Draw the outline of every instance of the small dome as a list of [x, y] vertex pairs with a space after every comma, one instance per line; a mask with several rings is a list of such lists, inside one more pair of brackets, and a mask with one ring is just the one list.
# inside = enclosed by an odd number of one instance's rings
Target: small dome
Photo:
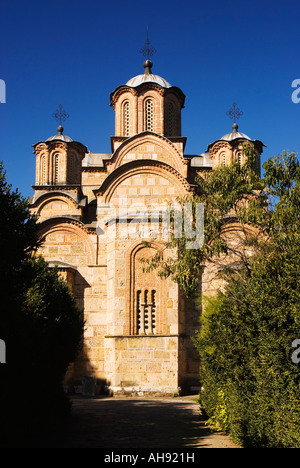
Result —
[[51, 137], [50, 137], [46, 140], [47, 142], [51, 141], [58, 140], [65, 142], [70, 142], [74, 141], [69, 137], [64, 135], [55, 135]]
[[65, 135], [63, 135], [63, 130], [64, 130], [62, 126], [60, 125], [57, 129], [58, 134], [48, 138], [46, 141], [47, 142], [51, 141], [58, 140], [68, 143], [74, 141], [69, 137]]
[[170, 88], [172, 85], [163, 78], [157, 75], [152, 74], [151, 70], [152, 66], [152, 62], [150, 60], [146, 60], [143, 65], [145, 69], [145, 72], [130, 79], [126, 84], [128, 86], [132, 87], [136, 87], [144, 83], [155, 83], [165, 88]]
[[251, 141], [251, 138], [246, 135], [242, 133], [238, 132], [238, 126], [235, 122], [232, 127], [233, 131], [233, 132], [230, 133], [223, 136], [220, 140], [231, 141], [241, 138], [242, 139], [246, 139]]
[[223, 136], [220, 140], [230, 141], [241, 138], [242, 139], [252, 140], [251, 139], [251, 138], [244, 134], [239, 132], [234, 132], [227, 134]]
[[143, 83], [153, 82], [165, 88], [170, 88], [171, 84], [169, 83], [163, 78], [157, 75], [149, 74], [150, 75], [141, 74], [130, 79], [126, 84], [128, 86], [132, 87], [136, 87]]
[[259, 140], [253, 140], [245, 134], [238, 132], [238, 126], [235, 122], [232, 127], [233, 131], [230, 133], [225, 135], [221, 138], [208, 145], [206, 152], [207, 151], [208, 153], [215, 143], [222, 141], [232, 142], [232, 141], [240, 139], [251, 141], [260, 146], [260, 150], [262, 153], [262, 148], [266, 146]]

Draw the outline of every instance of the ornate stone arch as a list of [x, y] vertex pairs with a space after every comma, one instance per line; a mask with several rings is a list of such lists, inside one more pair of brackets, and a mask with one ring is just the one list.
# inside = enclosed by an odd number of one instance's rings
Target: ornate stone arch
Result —
[[71, 193], [67, 193], [67, 192], [55, 189], [50, 191], [45, 191], [41, 193], [37, 196], [36, 197], [32, 206], [36, 206], [40, 203], [45, 199], [50, 199], [54, 196], [62, 196], [67, 197], [77, 208], [78, 204], [77, 201]]
[[[47, 219], [40, 223], [39, 235], [42, 240], [47, 236], [54, 233], [61, 233], [59, 232], [74, 234], [79, 238], [81, 242], [85, 249], [87, 260], [86, 264], [95, 264], [96, 252], [89, 235], [89, 230], [85, 227], [83, 223], [73, 218], [69, 217], [59, 217]], [[76, 259], [76, 248], [74, 248], [74, 256]], [[76, 261], [68, 262], [75, 265], [76, 265]], [[63, 259], [58, 258], [56, 259], [64, 261]], [[40, 253], [43, 255], [43, 252]]]
[[[150, 132], [142, 132], [142, 134], [135, 135], [125, 141], [118, 147], [113, 156], [111, 162], [110, 172], [124, 163], [124, 158], [130, 153], [135, 153], [140, 146], [144, 147], [147, 145], [157, 145], [168, 156], [169, 160], [173, 162], [172, 166], [186, 178], [187, 173], [188, 161], [184, 159], [182, 155], [171, 141], [163, 136]], [[157, 156], [155, 160], [159, 160], [159, 156]], [[147, 159], [152, 159], [150, 155]]]
[[123, 85], [124, 86], [119, 86], [110, 96], [110, 105], [114, 108], [112, 109], [116, 110], [116, 105], [121, 97], [122, 95], [122, 99], [127, 99], [130, 95], [134, 97], [137, 96], [137, 92], [135, 88], [128, 87]]
[[141, 174], [145, 173], [150, 174], [157, 174], [172, 182], [172, 183], [177, 189], [177, 196], [183, 196], [192, 191], [192, 188], [185, 178], [174, 168], [160, 161], [150, 160], [136, 160], [118, 167], [106, 177], [106, 178], [99, 189], [94, 191], [95, 195], [104, 197], [103, 202], [108, 204], [116, 188], [123, 180], [136, 174]]
[[66, 180], [66, 170], [67, 150], [67, 146], [63, 143], [58, 143], [54, 145], [54, 141], [53, 143], [49, 145], [49, 167], [48, 182], [53, 185], [58, 184]]
[[147, 335], [168, 334], [171, 328], [167, 322], [166, 302], [167, 290], [166, 280], [159, 277], [156, 271], [146, 272], [143, 271], [144, 265], [140, 260], [143, 258], [148, 258], [154, 255], [164, 245], [159, 242], [152, 242], [151, 247], [147, 247], [139, 240], [130, 246], [126, 254], [126, 327], [125, 334], [134, 335]]
[[212, 161], [212, 168], [214, 169], [219, 166], [224, 165], [228, 165], [231, 163], [232, 157], [232, 147], [228, 142], [222, 141], [218, 141], [211, 147], [209, 151], [209, 155]]
[[36, 157], [36, 185], [44, 185], [48, 181], [49, 161], [48, 149], [46, 144], [44, 143], [38, 143], [35, 149]]
[[[136, 111], [137, 113], [135, 94], [130, 90], [128, 89], [123, 91], [114, 107], [115, 111], [115, 125], [116, 135], [122, 136], [127, 138], [134, 133], [136, 133], [136, 118], [137, 120]], [[127, 111], [126, 110], [126, 105], [128, 106]]]
[[34, 201], [33, 205], [31, 206], [36, 208], [36, 213], [39, 217], [46, 205], [52, 202], [61, 200], [68, 205], [69, 210], [69, 214], [78, 210], [78, 204], [71, 194], [66, 193], [61, 191], [56, 190], [54, 191], [41, 193]]

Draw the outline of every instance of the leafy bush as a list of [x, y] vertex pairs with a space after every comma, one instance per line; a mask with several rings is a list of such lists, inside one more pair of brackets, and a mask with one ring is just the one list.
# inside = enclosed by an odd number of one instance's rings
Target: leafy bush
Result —
[[0, 410], [1, 418], [0, 441], [19, 430], [24, 433], [31, 428], [37, 428], [47, 424], [52, 420], [68, 411], [70, 405], [62, 387], [62, 379], [69, 364], [75, 360], [81, 345], [84, 326], [82, 316], [66, 283], [60, 279], [56, 270], [48, 268], [48, 264], [41, 258], [34, 257], [34, 253], [38, 246], [38, 226], [35, 218], [30, 215], [27, 203], [17, 191], [13, 191], [6, 181], [3, 166], [0, 162], [0, 242], [1, 246], [0, 269], [0, 339], [4, 340], [6, 345], [6, 364], [0, 365]]
[[273, 158], [266, 165], [265, 187], [271, 195], [277, 197], [276, 204], [266, 213], [265, 231], [268, 235], [268, 240], [261, 243], [251, 262], [251, 268], [245, 268], [237, 274], [232, 273], [224, 292], [206, 301], [201, 321], [201, 328], [194, 341], [201, 356], [201, 369], [200, 374], [203, 387], [200, 397], [202, 406], [210, 418], [209, 422], [215, 428], [229, 432], [234, 440], [247, 447], [300, 448], [300, 367], [292, 361], [293, 341], [299, 338], [300, 322], [300, 260], [300, 199], [299, 194], [300, 170], [295, 155], [284, 154], [280, 157]]
[[300, 447], [300, 396], [299, 392], [300, 378], [300, 369], [291, 359], [293, 340], [299, 337], [300, 314], [300, 288], [295, 282], [300, 273], [299, 259], [300, 249], [298, 245], [291, 254], [273, 252], [266, 258], [260, 255], [255, 262], [250, 276], [245, 283], [233, 280], [228, 284], [226, 292], [211, 300], [201, 319], [202, 327], [195, 340], [202, 362], [200, 375], [204, 389], [201, 393], [201, 402], [214, 427], [230, 432], [234, 440], [247, 446], [266, 447]]

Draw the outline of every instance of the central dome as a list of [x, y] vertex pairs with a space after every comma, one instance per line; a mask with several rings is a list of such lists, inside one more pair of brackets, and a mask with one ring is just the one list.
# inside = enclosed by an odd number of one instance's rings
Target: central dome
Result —
[[143, 65], [144, 65], [145, 70], [144, 74], [141, 74], [134, 77], [129, 80], [126, 84], [128, 86], [132, 87], [136, 87], [144, 83], [155, 83], [165, 88], [169, 88], [173, 86], [163, 78], [157, 75], [152, 74], [151, 70], [152, 66], [152, 62], [150, 60], [146, 60]]

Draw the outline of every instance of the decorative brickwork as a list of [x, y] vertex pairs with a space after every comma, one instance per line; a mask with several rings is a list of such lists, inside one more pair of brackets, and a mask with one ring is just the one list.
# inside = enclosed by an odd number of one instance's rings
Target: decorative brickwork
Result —
[[[163, 240], [158, 236], [149, 248], [143, 241], [153, 241], [153, 233], [161, 235], [162, 229], [161, 214], [150, 219], [148, 215], [181, 197], [191, 194], [195, 188], [190, 182], [198, 174], [204, 174], [221, 164], [229, 164], [234, 158], [242, 164], [241, 139], [232, 141], [218, 140], [209, 147], [209, 152], [204, 156], [184, 157], [186, 138], [181, 136], [181, 112], [186, 98], [180, 89], [151, 73], [148, 60], [144, 74], [117, 88], [111, 95], [111, 105], [115, 112], [115, 136], [111, 137], [112, 154], [90, 153], [85, 146], [63, 135], [61, 125], [56, 136], [33, 145], [36, 156], [36, 176], [35, 193], [31, 200], [31, 210], [39, 216], [41, 236], [45, 239], [39, 251], [52, 267], [56, 264], [75, 295], [85, 320], [84, 350], [68, 371], [65, 382], [69, 390], [80, 388], [80, 381], [86, 376], [93, 376], [102, 390], [107, 386], [114, 392], [145, 393], [175, 393], [181, 388], [188, 391], [198, 385], [199, 360], [191, 340], [199, 324], [199, 310], [194, 303], [183, 298], [177, 284], [169, 279], [162, 279], [156, 271], [145, 271], [142, 259], [149, 258], [162, 248]], [[214, 281], [214, 272], [207, 267], [204, 271], [201, 288], [206, 292], [221, 286]], [[259, 169], [260, 142], [254, 141], [258, 156], [257, 165]], [[193, 158], [201, 163], [192, 165]], [[177, 253], [165, 251], [169, 256]]]

